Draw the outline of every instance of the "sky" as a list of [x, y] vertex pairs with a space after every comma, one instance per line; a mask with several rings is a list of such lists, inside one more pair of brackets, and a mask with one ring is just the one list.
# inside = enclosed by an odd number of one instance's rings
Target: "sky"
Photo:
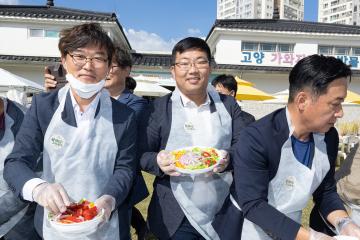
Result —
[[[55, 6], [105, 12], [115, 12], [133, 49], [140, 51], [151, 51], [166, 52], [170, 51], [176, 42], [187, 36], [206, 37], [215, 21], [216, 17], [216, 0], [54, 0]], [[304, 19], [307, 21], [317, 21], [317, 0], [305, 0], [305, 14]], [[46, 0], [0, 0], [0, 4], [42, 5], [46, 5]]]

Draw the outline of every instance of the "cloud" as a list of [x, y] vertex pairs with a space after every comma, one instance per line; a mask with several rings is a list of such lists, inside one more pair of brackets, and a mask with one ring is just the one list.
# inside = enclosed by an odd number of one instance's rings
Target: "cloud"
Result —
[[199, 29], [195, 28], [189, 28], [187, 31], [189, 35], [191, 35], [196, 36], [200, 34], [201, 32]]
[[0, 0], [0, 4], [9, 5], [17, 5], [18, 4], [18, 0]]
[[150, 33], [146, 31], [142, 30], [136, 31], [138, 30], [130, 29], [125, 29], [125, 33], [133, 49], [140, 52], [142, 51], [145, 52], [171, 52], [171, 51], [173, 47], [178, 41], [178, 39], [174, 39], [166, 40], [161, 37], [155, 33]]

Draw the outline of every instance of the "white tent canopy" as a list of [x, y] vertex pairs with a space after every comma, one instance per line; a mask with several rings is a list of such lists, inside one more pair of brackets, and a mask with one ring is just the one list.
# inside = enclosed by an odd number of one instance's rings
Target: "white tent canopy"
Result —
[[0, 69], [0, 92], [6, 92], [10, 89], [15, 89], [21, 91], [27, 92], [28, 93], [32, 93], [42, 91], [44, 90], [44, 87], [32, 81], [19, 76], [12, 73], [1, 68]]
[[133, 93], [139, 96], [152, 96], [156, 97], [163, 96], [171, 92], [171, 91], [154, 83], [139, 81], [137, 81], [137, 85]]

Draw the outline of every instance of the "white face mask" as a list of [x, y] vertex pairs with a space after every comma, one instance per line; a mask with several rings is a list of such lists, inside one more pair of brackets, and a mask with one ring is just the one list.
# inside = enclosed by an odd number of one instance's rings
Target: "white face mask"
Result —
[[103, 88], [105, 84], [105, 80], [104, 79], [97, 83], [93, 84], [84, 83], [77, 79], [71, 74], [67, 73], [69, 74], [66, 74], [66, 78], [70, 85], [76, 92], [78, 96], [84, 99], [88, 99], [95, 95], [96, 94]]

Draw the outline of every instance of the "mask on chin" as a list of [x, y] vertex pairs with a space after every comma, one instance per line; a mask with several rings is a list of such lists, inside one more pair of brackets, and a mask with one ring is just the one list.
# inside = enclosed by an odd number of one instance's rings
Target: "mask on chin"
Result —
[[84, 99], [88, 99], [90, 98], [99, 92], [103, 88], [105, 84], [105, 80], [104, 79], [97, 83], [92, 84], [84, 83], [77, 79], [71, 74], [67, 73], [69, 74], [66, 74], [66, 78], [69, 83], [71, 87], [71, 88], [75, 90], [78, 96]]

